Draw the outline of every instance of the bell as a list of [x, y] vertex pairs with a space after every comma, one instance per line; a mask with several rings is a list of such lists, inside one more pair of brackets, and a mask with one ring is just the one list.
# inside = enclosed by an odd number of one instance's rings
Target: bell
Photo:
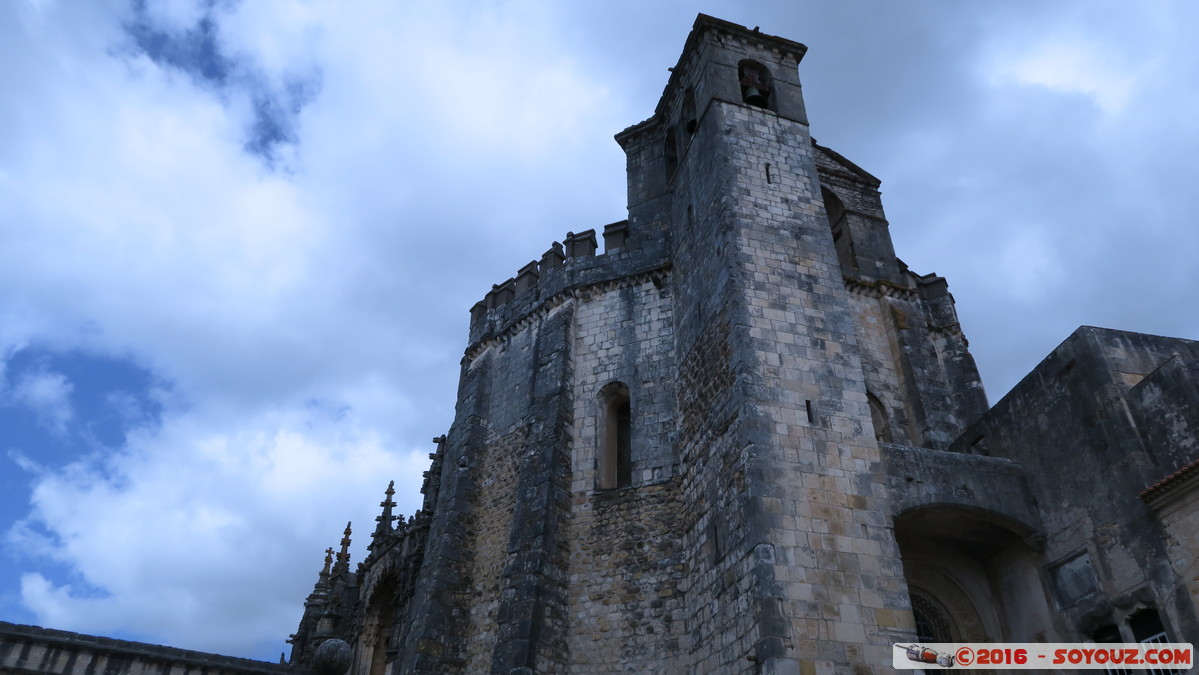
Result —
[[745, 89], [743, 96], [743, 101], [748, 104], [760, 107], [766, 107], [768, 102], [767, 97], [763, 92], [756, 87], [750, 86]]

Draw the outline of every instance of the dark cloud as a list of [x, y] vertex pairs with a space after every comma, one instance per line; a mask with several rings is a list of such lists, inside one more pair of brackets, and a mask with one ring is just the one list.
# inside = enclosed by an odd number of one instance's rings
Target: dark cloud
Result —
[[178, 69], [204, 82], [219, 88], [225, 86], [235, 66], [231, 60], [221, 53], [218, 41], [218, 27], [212, 15], [211, 5], [192, 27], [182, 30], [160, 27], [147, 12], [147, 0], [137, 0], [133, 3], [134, 17], [126, 24], [126, 28], [136, 47], [153, 60]]
[[236, 10], [236, 3], [201, 2], [202, 12], [189, 27], [166, 24], [149, 12], [146, 0], [134, 0], [132, 18], [125, 23], [125, 29], [132, 41], [134, 51], [142, 53], [158, 64], [179, 70], [227, 101], [229, 97], [244, 96], [250, 100], [251, 120], [243, 147], [247, 152], [259, 156], [272, 167], [280, 167], [280, 147], [298, 142], [296, 122], [304, 106], [312, 101], [319, 91], [319, 73], [310, 73], [281, 82], [272, 82], [242, 55], [229, 55], [219, 33], [222, 14]]

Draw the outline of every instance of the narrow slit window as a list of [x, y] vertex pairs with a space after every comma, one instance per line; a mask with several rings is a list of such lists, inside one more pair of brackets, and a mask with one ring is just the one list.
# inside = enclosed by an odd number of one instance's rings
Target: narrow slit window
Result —
[[821, 189], [824, 206], [829, 222], [835, 247], [843, 274], [856, 274], [859, 270], [855, 246], [849, 230], [848, 214], [842, 201], [826, 187], [822, 186]]
[[627, 386], [619, 382], [613, 382], [601, 389], [599, 400], [600, 414], [599, 425], [600, 429], [597, 458], [597, 467], [599, 475], [599, 488], [606, 489], [628, 486], [632, 484], [632, 472], [631, 403]]
[[630, 485], [632, 475], [630, 426], [631, 428], [631, 414], [630, 403], [626, 395], [623, 401], [616, 405], [616, 478], [618, 487]]
[[883, 443], [888, 443], [892, 442], [889, 419], [884, 406], [880, 399], [871, 392], [867, 391], [868, 404], [871, 415], [876, 441]]
[[666, 131], [664, 150], [665, 169], [666, 179], [668, 181], [673, 177], [678, 168], [679, 160], [678, 147], [675, 127], [671, 126]]
[[694, 134], [698, 126], [698, 122], [696, 118], [696, 102], [693, 88], [688, 87], [684, 94], [683, 105], [683, 119], [684, 129], [688, 135]]

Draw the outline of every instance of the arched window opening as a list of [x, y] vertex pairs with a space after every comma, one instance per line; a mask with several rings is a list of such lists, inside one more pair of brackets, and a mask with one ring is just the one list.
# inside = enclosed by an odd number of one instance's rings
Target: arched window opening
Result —
[[868, 391], [867, 396], [876, 441], [883, 443], [891, 443], [892, 441], [890, 426], [886, 410], [881, 401], [872, 393]]
[[917, 641], [927, 643], [944, 643], [953, 642], [951, 626], [948, 615], [938, 603], [920, 592], [912, 590], [911, 597], [916, 626]]
[[755, 61], [747, 59], [739, 62], [738, 67], [738, 75], [743, 103], [763, 108], [770, 108], [772, 89], [772, 76], [766, 67]]
[[665, 167], [666, 180], [669, 181], [673, 176], [678, 167], [678, 148], [675, 127], [672, 126], [666, 129], [666, 133], [664, 149]]
[[858, 272], [856, 252], [849, 228], [847, 212], [842, 201], [831, 191], [822, 186], [821, 191], [825, 209], [829, 222], [836, 250], [843, 274], [849, 274]]
[[682, 117], [685, 130], [687, 134], [694, 134], [698, 124], [696, 116], [696, 102], [693, 88], [688, 87], [684, 93], [682, 109]]
[[613, 382], [603, 388], [600, 393], [600, 417], [599, 421], [600, 433], [597, 461], [599, 476], [599, 488], [604, 489], [630, 486], [632, 481], [631, 438], [631, 404], [627, 386], [619, 382]]

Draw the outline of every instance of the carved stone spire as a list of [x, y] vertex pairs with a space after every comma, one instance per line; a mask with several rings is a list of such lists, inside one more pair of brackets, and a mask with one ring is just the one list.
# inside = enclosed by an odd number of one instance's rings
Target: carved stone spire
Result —
[[350, 559], [349, 548], [351, 541], [351, 523], [348, 521], [340, 543], [341, 547], [340, 552], [336, 556], [336, 563], [333, 568], [333, 574], [349, 573], [349, 561]]
[[305, 614], [312, 612], [318, 615], [324, 611], [328, 603], [331, 589], [330, 580], [330, 567], [333, 555], [333, 550], [330, 546], [326, 551], [323, 567], [319, 573], [317, 582], [305, 602]]
[[391, 499], [395, 493], [393, 479], [389, 484], [385, 494], [385, 500], [379, 504], [383, 509], [382, 515], [375, 518], [378, 524], [372, 538], [371, 549], [382, 546], [386, 538], [393, 530], [392, 522], [396, 520], [396, 516], [393, 515], [393, 509], [397, 504]]

